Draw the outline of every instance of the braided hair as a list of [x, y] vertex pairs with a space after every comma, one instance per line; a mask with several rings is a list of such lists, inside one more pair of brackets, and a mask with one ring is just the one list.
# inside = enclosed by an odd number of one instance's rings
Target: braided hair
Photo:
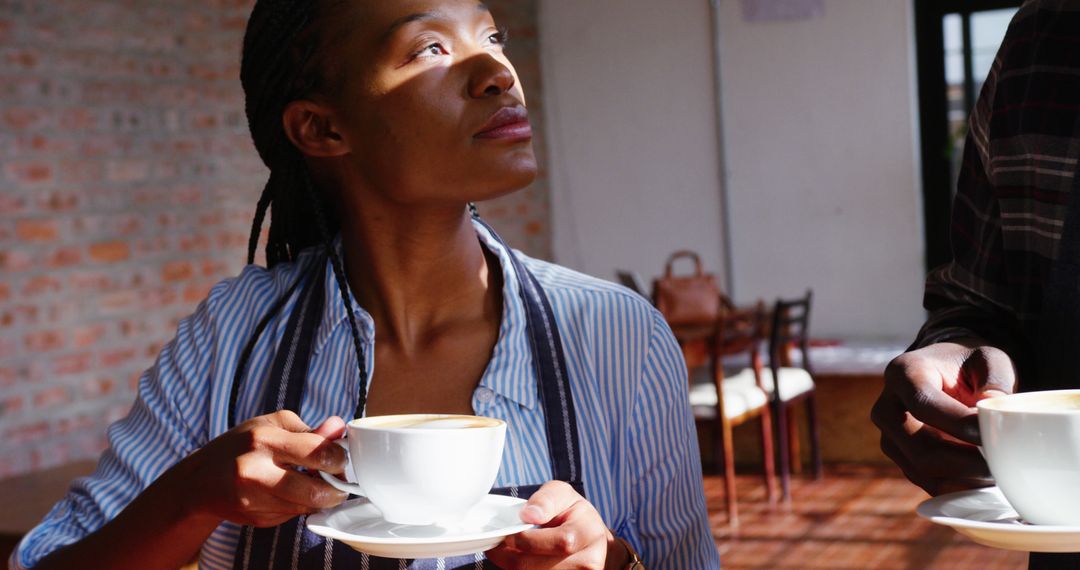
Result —
[[[345, 0], [257, 0], [247, 24], [244, 40], [240, 76], [245, 96], [245, 110], [254, 144], [261, 159], [270, 170], [270, 175], [257, 204], [248, 244], [248, 264], [253, 263], [266, 213], [270, 211], [270, 227], [265, 253], [267, 267], [296, 259], [301, 251], [312, 246], [321, 245], [328, 255], [348, 316], [360, 377], [360, 386], [355, 417], [361, 417], [366, 403], [366, 383], [365, 360], [342, 261], [333, 243], [340, 224], [323, 205], [324, 197], [315, 186], [302, 155], [286, 136], [282, 122], [284, 108], [291, 102], [330, 88], [319, 58], [325, 53], [321, 19]], [[238, 374], [242, 371], [246, 359], [242, 359]]]

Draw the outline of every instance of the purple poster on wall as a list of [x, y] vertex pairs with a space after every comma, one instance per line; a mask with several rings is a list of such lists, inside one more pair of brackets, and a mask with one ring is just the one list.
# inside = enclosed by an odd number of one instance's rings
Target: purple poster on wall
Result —
[[825, 11], [824, 0], [741, 0], [744, 21], [751, 22], [786, 21], [806, 20], [823, 16]]

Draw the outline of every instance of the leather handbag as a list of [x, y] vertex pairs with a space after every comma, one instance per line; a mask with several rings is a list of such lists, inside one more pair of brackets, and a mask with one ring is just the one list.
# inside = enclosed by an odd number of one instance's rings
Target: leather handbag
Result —
[[[670, 325], [708, 324], [715, 321], [719, 315], [721, 304], [721, 292], [714, 275], [704, 272], [699, 255], [693, 251], [683, 250], [671, 254], [666, 263], [664, 275], [653, 282], [653, 301]], [[684, 258], [692, 260], [694, 264], [694, 273], [689, 275], [675, 275], [673, 271], [674, 262]]]

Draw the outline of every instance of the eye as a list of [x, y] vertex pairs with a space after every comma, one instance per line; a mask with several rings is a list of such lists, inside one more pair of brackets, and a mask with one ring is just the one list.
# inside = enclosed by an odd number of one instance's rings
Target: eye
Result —
[[410, 54], [410, 60], [422, 57], [424, 57], [444, 55], [448, 53], [440, 42], [433, 42]]
[[504, 47], [507, 43], [508, 39], [508, 32], [506, 28], [502, 28], [497, 31], [489, 35], [486, 39], [487, 44]]

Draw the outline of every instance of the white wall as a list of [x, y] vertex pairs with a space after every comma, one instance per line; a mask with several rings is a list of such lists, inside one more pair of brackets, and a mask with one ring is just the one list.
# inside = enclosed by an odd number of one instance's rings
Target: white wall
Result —
[[726, 183], [732, 236], [734, 290], [737, 297], [795, 295], [812, 286], [815, 291], [814, 333], [818, 336], [912, 337], [922, 321], [921, 296], [924, 270], [919, 191], [911, 3], [898, 0], [826, 0], [824, 17], [798, 22], [744, 23], [738, 0], [720, 0], [720, 43], [724, 133], [728, 171]]
[[[801, 294], [808, 286], [815, 289], [814, 335], [834, 337], [912, 337], [924, 317], [921, 306], [923, 269], [910, 2], [902, 0], [826, 0], [824, 17], [800, 22], [744, 23], [739, 0], [719, 0], [721, 70], [727, 203], [730, 208], [733, 292], [738, 302]], [[553, 244], [556, 261], [608, 279], [616, 267], [639, 270], [647, 279], [659, 273], [667, 253], [688, 246], [701, 252], [709, 269], [721, 274], [724, 254], [710, 0], [543, 0], [540, 4], [540, 42], [551, 161]]]
[[668, 253], [690, 247], [701, 253], [707, 268], [721, 275], [723, 262], [717, 136], [709, 5], [707, 0], [543, 0], [539, 2], [541, 55], [550, 152], [554, 258], [560, 263], [609, 280], [616, 268], [637, 269], [647, 281], [660, 272]]

